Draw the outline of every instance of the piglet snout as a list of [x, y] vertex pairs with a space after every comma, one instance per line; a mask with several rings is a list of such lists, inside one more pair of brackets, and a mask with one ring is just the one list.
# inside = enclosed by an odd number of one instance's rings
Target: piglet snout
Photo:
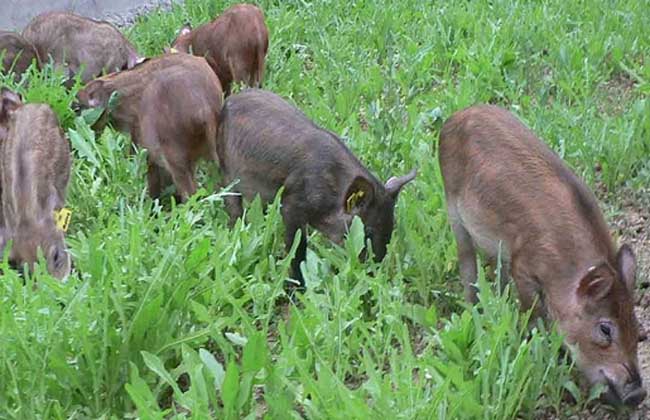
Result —
[[634, 407], [638, 406], [645, 398], [647, 394], [646, 390], [644, 388], [640, 387], [629, 393], [624, 397], [623, 402], [626, 406]]

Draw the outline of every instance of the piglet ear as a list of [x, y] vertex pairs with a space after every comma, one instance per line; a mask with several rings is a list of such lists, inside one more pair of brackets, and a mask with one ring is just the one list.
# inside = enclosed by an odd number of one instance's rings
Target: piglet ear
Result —
[[104, 85], [104, 81], [99, 79], [96, 79], [92, 81], [86, 86], [91, 96], [98, 93], [103, 87]]
[[127, 60], [126, 69], [130, 69], [137, 65], [138, 64], [144, 61], [145, 59], [144, 57], [140, 57], [134, 52], [128, 54]]
[[192, 27], [190, 23], [188, 22], [189, 23], [185, 23], [179, 32], [179, 36], [183, 36], [187, 35], [192, 32]]
[[22, 101], [20, 96], [16, 93], [5, 87], [0, 90], [0, 121], [4, 121], [9, 118], [12, 113], [22, 105]]
[[88, 83], [85, 88], [79, 91], [77, 95], [79, 102], [89, 107], [94, 108], [101, 106], [105, 106], [104, 99], [105, 99], [102, 90], [104, 86], [104, 80], [97, 79]]
[[375, 189], [372, 183], [367, 179], [361, 176], [357, 176], [349, 186], [344, 198], [343, 206], [346, 213], [351, 214], [358, 214], [370, 204], [374, 198], [375, 193]]
[[403, 186], [413, 180], [417, 174], [417, 170], [414, 168], [406, 175], [399, 177], [392, 177], [386, 182], [385, 187], [387, 192], [394, 198], [396, 198]]
[[578, 293], [579, 297], [587, 299], [591, 301], [597, 301], [607, 296], [613, 285], [615, 279], [615, 275], [614, 271], [609, 264], [604, 263], [600, 265], [590, 268], [587, 273], [581, 280], [578, 289]]
[[633, 292], [635, 288], [636, 276], [636, 269], [637, 267], [635, 255], [631, 248], [628, 244], [623, 244], [619, 250], [617, 256], [617, 261], [619, 276], [630, 292]]

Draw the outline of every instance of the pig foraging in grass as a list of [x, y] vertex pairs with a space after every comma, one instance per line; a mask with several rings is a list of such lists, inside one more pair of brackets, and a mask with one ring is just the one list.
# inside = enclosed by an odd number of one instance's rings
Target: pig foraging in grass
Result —
[[193, 31], [189, 25], [183, 26], [172, 47], [178, 51], [205, 57], [208, 62], [221, 81], [226, 97], [230, 94], [232, 82], [243, 82], [250, 87], [261, 87], [264, 73], [265, 59], [268, 48], [269, 36], [262, 11], [256, 6], [249, 4], [238, 4], [229, 8], [213, 21], [200, 26]]
[[366, 235], [371, 241], [375, 257], [380, 261], [385, 255], [394, 225], [394, 207], [401, 188], [415, 177], [415, 170], [405, 176], [389, 179], [385, 185], [369, 172], [336, 135], [317, 126], [300, 111], [280, 97], [270, 92], [256, 89], [248, 89], [227, 99], [222, 110], [217, 146], [217, 151], [226, 186], [238, 179], [233, 189], [241, 195], [227, 197], [226, 208], [233, 224], [242, 214], [242, 196], [251, 201], [258, 193], [265, 204], [272, 201], [280, 188], [284, 188], [282, 198], [282, 215], [286, 230], [286, 248], [290, 249], [297, 231], [301, 229], [301, 239], [292, 263], [293, 275], [304, 286], [299, 264], [305, 259], [307, 241], [305, 228], [310, 225], [322, 232], [332, 241], [341, 243], [354, 215], [359, 216], [364, 223]]
[[19, 96], [5, 88], [0, 91], [0, 168], [2, 212], [3, 226], [0, 232], [0, 248], [3, 252], [8, 240], [14, 241], [8, 258], [13, 264], [20, 265], [26, 263], [32, 268], [37, 259], [39, 247], [47, 263], [48, 270], [55, 278], [64, 279], [70, 273], [71, 265], [70, 257], [65, 247], [64, 232], [58, 228], [55, 222], [55, 212], [64, 207], [66, 192], [71, 166], [70, 147], [63, 135], [56, 116], [50, 107], [44, 104], [22, 104]]
[[24, 38], [33, 44], [37, 50], [40, 58], [45, 64], [51, 58], [56, 66], [64, 71], [71, 78], [81, 71], [81, 81], [85, 83], [100, 75], [133, 67], [140, 59], [134, 47], [124, 36], [120, 31], [108, 22], [98, 21], [66, 12], [48, 12], [37, 16], [24, 28], [23, 33]]
[[457, 242], [461, 278], [468, 302], [476, 302], [476, 251], [481, 250], [489, 258], [496, 259], [500, 248], [503, 261], [509, 269], [516, 285], [522, 309], [527, 311], [538, 298], [535, 312], [557, 323], [582, 372], [591, 384], [601, 383], [607, 386], [606, 400], [613, 404], [638, 405], [646, 396], [639, 373], [637, 357], [638, 326], [634, 313], [635, 257], [629, 246], [623, 245], [617, 251], [595, 197], [585, 184], [572, 172], [554, 152], [508, 111], [495, 106], [482, 105], [470, 107], [453, 115], [442, 127], [439, 158], [443, 177], [450, 223]]
[[91, 82], [77, 94], [80, 105], [86, 107], [107, 107], [112, 94], [117, 91], [118, 97], [115, 109], [104, 111], [120, 130], [130, 134], [134, 143], [148, 150], [148, 182], [150, 195], [156, 199], [168, 184], [167, 175], [171, 175], [181, 202], [187, 200], [197, 189], [193, 178], [197, 162], [201, 157], [217, 163], [215, 142], [222, 101], [222, 92], [219, 80], [203, 58], [181, 53], [165, 55], [147, 60], [131, 69], [107, 75]]
[[16, 32], [6, 31], [0, 31], [0, 55], [2, 59], [0, 71], [7, 73], [10, 69], [14, 72], [17, 82], [30, 65], [35, 61], [37, 66], [40, 67], [40, 61], [36, 50], [33, 45]]

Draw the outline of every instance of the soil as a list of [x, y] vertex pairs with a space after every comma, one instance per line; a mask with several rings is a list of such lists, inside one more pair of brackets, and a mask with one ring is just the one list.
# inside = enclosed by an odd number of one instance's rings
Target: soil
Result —
[[635, 94], [636, 81], [632, 79], [630, 75], [624, 72], [618, 72], [612, 76], [612, 78], [606, 82], [599, 84], [595, 94], [598, 99], [596, 101], [598, 109], [601, 114], [616, 115], [622, 114], [629, 106]]

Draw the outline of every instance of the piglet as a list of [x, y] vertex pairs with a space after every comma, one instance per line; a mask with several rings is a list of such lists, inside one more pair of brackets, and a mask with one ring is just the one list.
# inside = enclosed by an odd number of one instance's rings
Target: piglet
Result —
[[118, 29], [108, 22], [95, 20], [67, 12], [46, 12], [35, 17], [24, 29], [22, 34], [25, 39], [34, 45], [38, 52], [39, 57], [46, 63], [51, 57], [56, 67], [61, 68], [70, 78], [81, 72], [81, 81], [85, 83], [103, 74], [133, 67], [141, 59], [138, 55], [135, 48]]
[[0, 93], [0, 163], [2, 214], [2, 227], [0, 231], [0, 250], [4, 250], [9, 240], [14, 241], [8, 258], [11, 263], [20, 266], [27, 264], [31, 269], [37, 260], [39, 248], [45, 258], [49, 273], [59, 279], [65, 279], [71, 271], [71, 259], [66, 249], [63, 230], [56, 222], [56, 216], [64, 207], [71, 166], [70, 147], [62, 132], [55, 114], [49, 106], [44, 104], [23, 104], [19, 95], [3, 87]]
[[269, 36], [262, 11], [256, 6], [249, 4], [238, 4], [230, 7], [213, 21], [200, 26], [193, 30], [189, 24], [183, 27], [173, 45], [175, 50], [205, 57], [212, 68], [220, 79], [226, 96], [230, 94], [232, 82], [243, 82], [250, 87], [261, 87], [264, 75], [265, 59], [268, 48]]
[[557, 323], [582, 372], [591, 384], [601, 383], [607, 386], [606, 401], [636, 407], [646, 396], [639, 373], [637, 357], [638, 324], [634, 314], [635, 257], [628, 244], [616, 249], [594, 194], [545, 143], [509, 112], [496, 106], [478, 105], [458, 112], [446, 121], [440, 135], [439, 157], [444, 183], [449, 219], [457, 244], [461, 278], [468, 302], [476, 302], [476, 254], [479, 249], [493, 262], [500, 254], [506, 269], [514, 278], [522, 310], [529, 310], [536, 300], [535, 313]]
[[0, 64], [0, 70], [6, 73], [10, 70], [14, 72], [16, 81], [18, 81], [22, 75], [34, 61], [37, 67], [40, 67], [40, 60], [35, 47], [18, 33], [9, 31], [0, 31], [0, 56], [2, 56], [2, 61]]
[[227, 99], [222, 110], [217, 146], [219, 160], [225, 186], [238, 179], [233, 189], [241, 195], [227, 197], [226, 205], [232, 224], [242, 215], [242, 197], [251, 200], [258, 194], [265, 203], [272, 201], [280, 188], [284, 188], [282, 199], [282, 215], [286, 230], [286, 248], [291, 249], [296, 231], [301, 230], [301, 239], [292, 264], [293, 276], [304, 286], [300, 263], [305, 259], [307, 242], [306, 229], [309, 225], [324, 233], [331, 241], [341, 244], [354, 216], [359, 216], [365, 225], [365, 235], [370, 239], [375, 257], [379, 261], [385, 256], [394, 225], [394, 208], [401, 188], [416, 177], [415, 169], [407, 175], [390, 179], [384, 184], [371, 174], [336, 135], [316, 125], [299, 110], [277, 95], [267, 91], [256, 89], [248, 89]]

